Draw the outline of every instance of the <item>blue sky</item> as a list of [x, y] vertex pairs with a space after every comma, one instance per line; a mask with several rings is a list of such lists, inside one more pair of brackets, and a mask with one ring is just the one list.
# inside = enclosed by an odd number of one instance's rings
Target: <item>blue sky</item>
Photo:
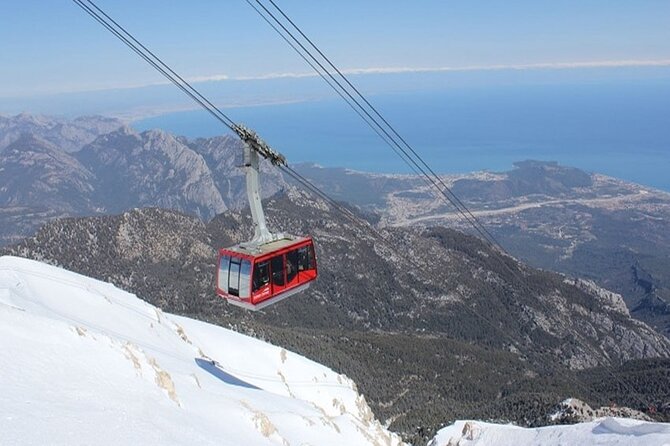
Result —
[[[520, 66], [562, 63], [566, 65], [595, 62], [652, 61], [670, 65], [670, 2], [646, 0], [634, 1], [488, 1], [330, 1], [278, 0], [278, 4], [305, 30], [340, 67], [349, 69]], [[0, 98], [145, 85], [162, 82], [162, 78], [70, 1], [23, 0], [19, 2], [4, 2], [0, 22], [0, 55], [3, 61], [0, 73]], [[98, 4], [183, 75], [193, 78], [223, 75], [234, 78], [309, 72], [309, 68], [274, 33], [243, 0], [204, 1], [97, 0]]]

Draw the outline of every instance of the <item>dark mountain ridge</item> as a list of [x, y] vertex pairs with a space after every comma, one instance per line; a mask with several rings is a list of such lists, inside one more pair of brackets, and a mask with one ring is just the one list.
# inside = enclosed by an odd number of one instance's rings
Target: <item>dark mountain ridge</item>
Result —
[[377, 415], [388, 420], [392, 428], [417, 441], [450, 419], [470, 417], [504, 419], [527, 424], [539, 423], [547, 410], [568, 396], [578, 396], [596, 406], [612, 400], [637, 407], [651, 402], [660, 406], [670, 399], [667, 373], [670, 364], [656, 365], [648, 379], [666, 389], [665, 393], [647, 393], [624, 373], [616, 376], [629, 387], [624, 392], [619, 384], [594, 393], [584, 389], [594, 384], [581, 374], [595, 366], [610, 366], [615, 373], [632, 359], [640, 361], [635, 371], [645, 370], [645, 362], [670, 358], [670, 342], [630, 316], [620, 297], [588, 283], [528, 267], [484, 245], [479, 239], [443, 228], [387, 228], [383, 233], [394, 245], [382, 242], [374, 231], [355, 226], [324, 203], [291, 188], [265, 202], [270, 226], [277, 230], [312, 234], [316, 242], [320, 277], [309, 291], [259, 313], [250, 314], [224, 303], [213, 294], [213, 276], [216, 248], [246, 239], [252, 233], [249, 213], [225, 212], [206, 224], [184, 214], [156, 209], [140, 209], [114, 216], [62, 219], [47, 224], [35, 235], [3, 252], [43, 260], [120, 285], [166, 310], [243, 330], [288, 347], [347, 374], [358, 383]]
[[[464, 202], [480, 221], [510, 253], [534, 266], [594, 281], [603, 287], [621, 294], [633, 316], [647, 323], [670, 338], [670, 193], [550, 162], [540, 161], [517, 162], [514, 169], [504, 172], [481, 172], [459, 175], [446, 175], [441, 178]], [[442, 225], [470, 232], [470, 227], [425, 184], [412, 176], [373, 174], [312, 166], [299, 166], [298, 170], [338, 199], [357, 203], [362, 209], [379, 214], [380, 226], [425, 227]], [[350, 184], [367, 193], [356, 194]]]

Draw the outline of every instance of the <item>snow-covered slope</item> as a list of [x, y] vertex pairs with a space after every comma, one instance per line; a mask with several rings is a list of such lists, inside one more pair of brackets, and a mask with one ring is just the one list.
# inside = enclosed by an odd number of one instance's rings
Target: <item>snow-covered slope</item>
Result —
[[0, 445], [27, 444], [74, 445], [78, 444], [263, 445], [399, 445], [402, 441], [382, 427], [348, 378], [296, 354], [225, 329], [197, 321], [168, 314], [111, 285], [51, 266], [15, 257], [0, 257]]
[[537, 428], [524, 428], [508, 425], [500, 425], [476, 421], [459, 421], [440, 430], [428, 446], [520, 446], [606, 445], [611, 446], [670, 446], [670, 424], [648, 422], [629, 419], [608, 417], [598, 419], [590, 422], [571, 425], [552, 426]]

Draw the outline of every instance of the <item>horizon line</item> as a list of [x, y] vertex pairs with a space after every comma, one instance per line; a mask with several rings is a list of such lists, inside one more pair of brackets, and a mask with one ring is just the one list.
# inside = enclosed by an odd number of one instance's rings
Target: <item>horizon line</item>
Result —
[[[552, 62], [517, 64], [471, 65], [459, 66], [421, 67], [386, 67], [352, 68], [339, 70], [344, 74], [362, 75], [369, 74], [391, 74], [414, 73], [445, 72], [524, 70], [561, 69], [602, 68], [643, 67], [663, 67], [670, 66], [670, 59], [655, 59], [647, 60], [626, 59], [622, 60], [589, 61], [579, 62]], [[252, 76], [244, 76], [230, 77], [222, 74], [212, 75], [210, 80], [207, 76], [198, 76], [194, 82], [201, 82], [221, 80], [260, 80], [288, 78], [296, 78], [315, 77], [320, 76], [315, 72], [287, 72], [285, 73], [274, 73]], [[329, 71], [332, 75], [338, 73]]]
[[[550, 62], [515, 64], [470, 65], [458, 66], [418, 67], [376, 67], [340, 69], [341, 73], [347, 75], [400, 74], [415, 73], [438, 73], [478, 71], [519, 71], [542, 70], [560, 70], [598, 68], [663, 67], [670, 67], [670, 58], [666, 59], [653, 59], [641, 60], [633, 59], [572, 62]], [[312, 78], [320, 76], [315, 71], [308, 72], [289, 72], [239, 76], [230, 76], [226, 74], [216, 74], [185, 77], [187, 82], [196, 84], [210, 82], [243, 81]], [[94, 88], [70, 89], [13, 96], [2, 96], [0, 99], [14, 99], [18, 98], [87, 93], [121, 90], [139, 89], [156, 86], [170, 85], [171, 81], [164, 80], [160, 81]], [[337, 75], [334, 71], [329, 71], [330, 74]]]

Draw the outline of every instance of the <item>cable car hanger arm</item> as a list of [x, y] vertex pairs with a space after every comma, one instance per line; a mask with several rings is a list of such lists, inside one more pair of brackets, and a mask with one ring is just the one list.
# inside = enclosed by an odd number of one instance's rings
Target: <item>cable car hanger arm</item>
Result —
[[[260, 137], [256, 132], [241, 124], [233, 124], [232, 129], [245, 144], [271, 162], [274, 166], [287, 166], [286, 158], [283, 155], [272, 148], [263, 140]], [[246, 158], [245, 160], [245, 166], [246, 164]]]
[[254, 236], [252, 240], [243, 244], [248, 249], [252, 249], [257, 248], [261, 245], [284, 238], [286, 234], [273, 234], [268, 230], [262, 205], [260, 190], [260, 180], [259, 155], [269, 160], [273, 165], [280, 166], [286, 166], [287, 164], [284, 156], [270, 147], [266, 142], [261, 139], [257, 133], [241, 124], [234, 124], [233, 129], [243, 142], [244, 148], [244, 164], [246, 180], [246, 186], [247, 194], [254, 227]]

